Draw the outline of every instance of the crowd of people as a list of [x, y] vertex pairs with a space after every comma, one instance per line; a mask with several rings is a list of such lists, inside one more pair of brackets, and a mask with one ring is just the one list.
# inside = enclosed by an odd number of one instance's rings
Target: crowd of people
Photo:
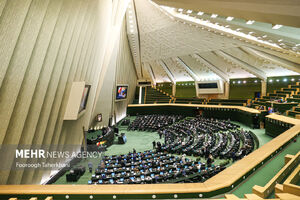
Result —
[[193, 161], [185, 157], [174, 156], [166, 153], [149, 150], [144, 152], [134, 153], [130, 153], [123, 155], [108, 156], [104, 157], [95, 171], [95, 172], [88, 184], [125, 184], [162, 183], [181, 178], [188, 180], [191, 175], [195, 178], [195, 173], [198, 177], [200, 182], [202, 182], [224, 169], [224, 166], [213, 166], [215, 165], [208, 166], [204, 163]]
[[131, 130], [136, 131], [134, 130], [143, 131], [149, 131], [153, 132], [157, 131], [162, 128], [173, 124], [178, 121], [183, 119], [184, 117], [180, 115], [164, 115], [155, 114], [151, 115], [141, 115], [137, 116], [135, 120], [128, 126], [128, 130]]
[[[214, 162], [216, 158], [223, 159], [230, 159], [234, 161], [243, 157], [251, 152], [255, 149], [255, 141], [252, 132], [244, 130], [229, 120], [223, 120], [200, 117], [186, 117], [179, 115], [157, 115], [140, 115], [128, 126], [128, 130], [150, 131], [159, 133], [160, 139], [164, 138], [164, 143], [153, 141], [153, 150], [137, 153], [135, 149], [130, 153], [124, 155], [106, 156], [101, 162], [97, 168], [89, 183], [92, 184], [127, 184], [150, 183], [158, 183], [167, 182], [181, 178], [187, 181], [190, 180], [201, 182], [216, 174], [225, 168], [225, 166], [215, 166]], [[202, 163], [199, 161], [193, 161], [187, 158], [186, 155], [198, 157], [198, 160], [205, 157], [206, 163]], [[194, 177], [189, 178], [190, 174]], [[173, 156], [178, 154], [182, 156]]]
[[209, 156], [222, 159], [232, 159], [234, 160], [239, 159], [248, 154], [254, 149], [255, 142], [251, 132], [241, 129], [238, 125], [234, 124], [228, 120], [209, 119], [201, 117], [194, 118], [186, 119], [171, 126], [160, 129], [158, 132], [163, 134], [165, 142], [158, 151], [204, 157], [207, 159]]

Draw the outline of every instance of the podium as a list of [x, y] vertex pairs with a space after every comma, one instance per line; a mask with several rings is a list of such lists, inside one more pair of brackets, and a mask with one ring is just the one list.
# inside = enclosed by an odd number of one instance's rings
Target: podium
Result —
[[118, 138], [118, 144], [124, 144], [128, 141], [127, 140], [125, 133], [121, 133], [121, 134]]

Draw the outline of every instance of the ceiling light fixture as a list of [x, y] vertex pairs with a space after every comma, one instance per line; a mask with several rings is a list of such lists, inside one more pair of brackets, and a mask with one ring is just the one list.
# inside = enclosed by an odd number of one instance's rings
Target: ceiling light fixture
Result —
[[196, 14], [198, 15], [203, 15], [204, 13], [205, 12], [201, 12], [201, 11]]
[[229, 16], [225, 19], [228, 21], [231, 21], [235, 18], [230, 16]]
[[192, 13], [192, 10], [187, 10], [188, 15], [189, 14]]
[[184, 10], [181, 8], [179, 8], [178, 11], [181, 12]]
[[251, 25], [256, 21], [252, 20], [248, 20], [246, 23], [246, 24]]
[[217, 18], [218, 14], [213, 14], [212, 13], [211, 18]]
[[277, 24], [273, 26], [272, 29], [278, 29], [282, 27], [282, 25]]

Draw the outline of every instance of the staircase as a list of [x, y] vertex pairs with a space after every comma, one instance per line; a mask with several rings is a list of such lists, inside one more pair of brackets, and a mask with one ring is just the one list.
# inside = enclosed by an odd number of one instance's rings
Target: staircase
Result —
[[146, 104], [167, 103], [171, 103], [171, 102], [173, 99], [173, 97], [167, 93], [162, 91], [163, 90], [158, 89], [154, 87], [149, 87], [151, 86], [147, 87], [146, 86], [144, 102]]

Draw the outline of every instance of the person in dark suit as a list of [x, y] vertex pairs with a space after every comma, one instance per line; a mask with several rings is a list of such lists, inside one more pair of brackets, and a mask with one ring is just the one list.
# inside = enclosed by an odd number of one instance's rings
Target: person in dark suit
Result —
[[153, 149], [157, 148], [156, 147], [156, 142], [154, 141], [152, 142], [153, 146]]
[[207, 159], [207, 166], [210, 167], [214, 161], [212, 154], [209, 154], [208, 158]]

